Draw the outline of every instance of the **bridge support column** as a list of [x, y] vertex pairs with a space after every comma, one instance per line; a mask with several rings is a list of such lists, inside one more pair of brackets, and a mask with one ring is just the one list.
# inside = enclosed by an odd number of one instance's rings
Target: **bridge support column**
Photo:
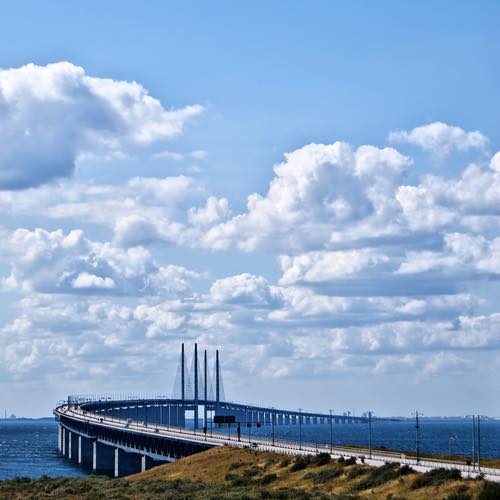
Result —
[[92, 470], [95, 471], [97, 470], [97, 441], [94, 440], [92, 444]]
[[115, 448], [114, 453], [114, 478], [119, 477], [119, 448]]
[[102, 444], [94, 440], [93, 459], [93, 470], [102, 473], [109, 475], [114, 475], [115, 457], [115, 448], [113, 447]]
[[66, 430], [63, 426], [62, 428], [62, 455], [65, 456], [66, 456]]
[[141, 472], [145, 472], [146, 470], [146, 457], [147, 456], [143, 455], [141, 457]]
[[95, 470], [93, 466], [94, 464], [94, 453], [93, 442], [92, 440], [80, 435], [78, 438], [78, 462], [82, 467]]
[[68, 459], [71, 460], [77, 460], [78, 454], [78, 434], [72, 431], [68, 431]]
[[62, 452], [62, 426], [63, 425], [59, 424], [58, 429], [58, 446], [59, 452]]

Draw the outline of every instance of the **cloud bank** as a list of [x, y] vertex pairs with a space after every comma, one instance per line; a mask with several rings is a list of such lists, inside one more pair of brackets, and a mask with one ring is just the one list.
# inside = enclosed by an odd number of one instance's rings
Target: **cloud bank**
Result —
[[[334, 141], [329, 144], [307, 144], [286, 154], [272, 169], [267, 189], [247, 195], [246, 208], [237, 213], [230, 197], [211, 192], [198, 180], [188, 175], [135, 175], [122, 182], [90, 182], [71, 176], [79, 156], [137, 148], [180, 134], [187, 120], [203, 111], [200, 105], [168, 111], [139, 84], [87, 76], [83, 69], [67, 63], [0, 71], [0, 214], [7, 223], [1, 230], [0, 263], [3, 267], [2, 288], [17, 297], [11, 318], [0, 327], [0, 381], [53, 377], [71, 367], [72, 376], [88, 380], [141, 378], [176, 361], [178, 342], [195, 340], [207, 346], [223, 346], [228, 369], [235, 376], [269, 377], [406, 374], [418, 371], [420, 377], [455, 376], [496, 368], [494, 362], [475, 369], [474, 357], [499, 353], [500, 312], [494, 299], [500, 291], [500, 153], [488, 155], [489, 141], [483, 133], [437, 122], [390, 134], [392, 144], [411, 143], [441, 160], [465, 161], [453, 170], [435, 170], [394, 148]], [[155, 158], [172, 160], [203, 159], [208, 152], [197, 148], [188, 153], [159, 152]]]

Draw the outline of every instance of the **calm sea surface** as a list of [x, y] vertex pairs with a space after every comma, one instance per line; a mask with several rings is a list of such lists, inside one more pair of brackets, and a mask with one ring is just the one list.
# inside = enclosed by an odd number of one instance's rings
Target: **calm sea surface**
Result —
[[[85, 472], [62, 458], [57, 449], [57, 423], [51, 420], [31, 421], [0, 421], [0, 480], [22, 476], [35, 478], [43, 475], [56, 476], [84, 476]], [[470, 456], [472, 447], [472, 431], [470, 421], [459, 419], [442, 419], [432, 420], [424, 419], [421, 423], [421, 451], [443, 453], [451, 452], [457, 455]], [[384, 446], [388, 448], [413, 451], [415, 447], [415, 430], [413, 421], [405, 420], [394, 422], [373, 422], [372, 443], [374, 447]], [[500, 421], [488, 420], [481, 423], [481, 457], [500, 458]], [[368, 427], [364, 424], [334, 424], [334, 443], [368, 445]], [[329, 444], [330, 440], [330, 429], [328, 425], [320, 426], [310, 426], [302, 425], [302, 442]], [[299, 435], [297, 426], [276, 426], [276, 438], [298, 441]], [[260, 435], [270, 436], [271, 428], [267, 426], [257, 430]], [[243, 427], [242, 440], [248, 439], [247, 429]], [[231, 437], [236, 437], [233, 428]], [[252, 429], [252, 434], [256, 434], [257, 429]]]
[[57, 423], [53, 420], [0, 420], [0, 479], [5, 479], [24, 476], [35, 478], [45, 475], [52, 476], [82, 476], [86, 474], [76, 466], [70, 463], [60, 456], [57, 446], [58, 432]]

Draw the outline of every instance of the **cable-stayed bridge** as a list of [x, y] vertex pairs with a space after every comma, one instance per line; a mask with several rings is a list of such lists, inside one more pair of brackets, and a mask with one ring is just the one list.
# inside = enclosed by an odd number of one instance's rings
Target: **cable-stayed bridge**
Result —
[[[376, 460], [377, 454], [370, 449], [363, 450], [334, 446], [333, 435], [335, 426], [344, 423], [367, 423], [371, 429], [372, 415], [358, 417], [347, 414], [319, 413], [239, 403], [226, 400], [224, 393], [221, 372], [219, 350], [215, 354], [214, 369], [210, 369], [206, 350], [201, 357], [195, 344], [193, 357], [188, 367], [183, 344], [171, 396], [140, 397], [78, 396], [71, 396], [53, 411], [59, 421], [59, 448], [62, 454], [86, 468], [116, 476], [120, 476], [140, 471], [160, 462], [171, 461], [216, 446], [250, 446], [293, 454], [312, 453], [327, 451], [334, 455], [357, 456], [365, 455]], [[302, 426], [329, 425], [330, 444], [311, 446], [302, 441]], [[275, 439], [275, 426], [297, 426], [298, 441], [290, 442]], [[402, 461], [400, 453], [378, 452], [379, 460]], [[271, 432], [266, 432], [267, 437], [256, 437], [253, 428], [269, 426]]]

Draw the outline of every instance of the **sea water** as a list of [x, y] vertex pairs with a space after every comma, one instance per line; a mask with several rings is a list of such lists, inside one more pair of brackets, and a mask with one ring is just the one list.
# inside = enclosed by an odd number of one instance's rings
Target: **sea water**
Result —
[[25, 477], [36, 478], [45, 475], [54, 477], [61, 476], [79, 477], [86, 474], [76, 464], [64, 459], [60, 454], [57, 447], [58, 439], [58, 428], [57, 423], [54, 419], [32, 420], [0, 420], [0, 479], [9, 479], [17, 477]]

